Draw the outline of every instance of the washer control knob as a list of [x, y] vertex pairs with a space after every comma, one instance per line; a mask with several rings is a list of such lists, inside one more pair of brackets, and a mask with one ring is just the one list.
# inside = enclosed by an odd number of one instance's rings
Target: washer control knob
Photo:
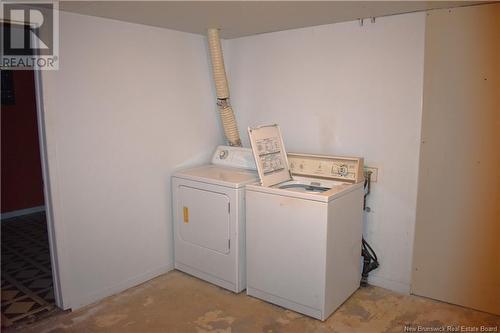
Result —
[[219, 153], [219, 158], [222, 160], [227, 158], [229, 154], [228, 150], [221, 150]]
[[345, 177], [348, 175], [348, 166], [345, 164], [343, 164], [339, 166], [338, 173], [340, 176]]

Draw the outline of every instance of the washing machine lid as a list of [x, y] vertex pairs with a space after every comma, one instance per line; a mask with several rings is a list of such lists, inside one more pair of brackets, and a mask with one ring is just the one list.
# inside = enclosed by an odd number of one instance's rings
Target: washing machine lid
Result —
[[251, 183], [256, 183], [258, 180], [258, 174], [254, 171], [237, 168], [219, 166], [211, 164], [179, 171], [174, 174], [173, 177], [196, 181], [233, 188], [239, 188]]
[[283, 142], [281, 132], [277, 124], [271, 125], [264, 125], [253, 128], [248, 127], [248, 132], [252, 149], [256, 164], [261, 185], [267, 187], [288, 181], [292, 179], [289, 169], [287, 156]]

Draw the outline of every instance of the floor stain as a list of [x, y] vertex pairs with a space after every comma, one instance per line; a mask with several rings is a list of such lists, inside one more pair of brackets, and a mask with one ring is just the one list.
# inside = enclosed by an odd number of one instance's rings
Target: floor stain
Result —
[[127, 315], [121, 314], [116, 314], [112, 315], [108, 315], [100, 316], [96, 317], [95, 322], [96, 326], [103, 328], [108, 327], [110, 327], [116, 324], [126, 318], [127, 318]]
[[285, 325], [290, 323], [290, 320], [286, 319], [282, 317], [280, 317], [276, 319], [276, 322], [282, 325]]
[[143, 304], [144, 308], [145, 307], [152, 305], [154, 303], [154, 299], [151, 297], [147, 297], [145, 302]]
[[263, 326], [262, 331], [262, 333], [278, 333], [285, 332], [282, 330], [282, 326], [277, 323], [274, 323], [270, 324]]
[[223, 311], [219, 310], [214, 310], [216, 311], [211, 311], [207, 312], [202, 316], [198, 318], [195, 322], [198, 326], [200, 332], [205, 332], [205, 331], [209, 332], [220, 333], [231, 332], [231, 329], [230, 325], [234, 322], [235, 319], [231, 317], [223, 315]]

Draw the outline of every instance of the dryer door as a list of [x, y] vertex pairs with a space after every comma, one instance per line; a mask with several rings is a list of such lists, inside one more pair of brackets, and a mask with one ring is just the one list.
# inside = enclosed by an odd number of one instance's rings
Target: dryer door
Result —
[[230, 198], [224, 194], [186, 186], [179, 186], [179, 200], [177, 204], [178, 221], [176, 221], [180, 237], [185, 241], [195, 245], [213, 250], [223, 254], [229, 253], [230, 225]]

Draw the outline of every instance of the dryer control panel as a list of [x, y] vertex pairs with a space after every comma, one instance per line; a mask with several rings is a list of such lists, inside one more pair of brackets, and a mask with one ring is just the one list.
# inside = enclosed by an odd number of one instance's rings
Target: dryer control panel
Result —
[[245, 169], [252, 170], [256, 170], [256, 167], [252, 151], [250, 148], [246, 148], [229, 146], [221, 146], [223, 145], [217, 147], [212, 157], [212, 164], [230, 167], [240, 168]]
[[322, 155], [299, 154], [293, 153], [288, 154], [289, 167], [292, 175], [296, 175], [314, 177], [344, 181], [355, 183], [364, 181], [363, 168], [363, 158], [353, 157], [342, 157]]

